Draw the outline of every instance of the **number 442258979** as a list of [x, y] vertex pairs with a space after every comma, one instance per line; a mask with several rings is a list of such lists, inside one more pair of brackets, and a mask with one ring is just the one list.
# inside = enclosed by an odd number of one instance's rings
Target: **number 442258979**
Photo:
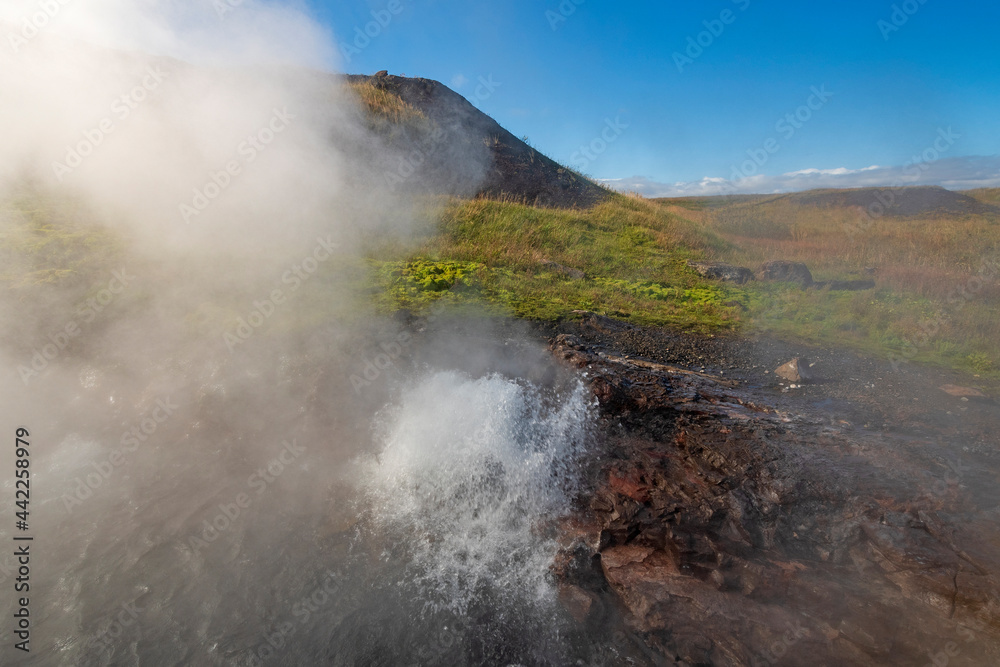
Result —
[[30, 474], [29, 443], [27, 439], [30, 434], [26, 428], [18, 428], [16, 432], [16, 468], [15, 475], [17, 479], [16, 484], [16, 505], [19, 510], [15, 513], [18, 520], [17, 527], [22, 530], [27, 530], [27, 524], [29, 512], [28, 508], [30, 497]]

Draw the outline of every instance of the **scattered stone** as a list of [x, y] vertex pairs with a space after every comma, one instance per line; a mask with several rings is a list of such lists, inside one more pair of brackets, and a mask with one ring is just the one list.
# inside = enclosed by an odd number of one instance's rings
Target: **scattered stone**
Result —
[[794, 383], [807, 382], [811, 377], [808, 363], [805, 359], [795, 358], [775, 370], [775, 374], [784, 379]]
[[940, 387], [941, 390], [950, 395], [957, 397], [985, 397], [985, 394], [974, 388], [946, 384]]
[[803, 288], [813, 285], [813, 277], [807, 266], [803, 263], [784, 260], [773, 260], [762, 265], [759, 272], [761, 280], [792, 282], [799, 284]]
[[745, 267], [736, 266], [720, 262], [698, 261], [688, 261], [688, 266], [695, 270], [699, 275], [711, 279], [716, 279], [731, 282], [742, 285], [755, 279], [752, 271]]
[[388, 71], [386, 70], [383, 70], [376, 72], [374, 76], [377, 77], [384, 77], [388, 76]]

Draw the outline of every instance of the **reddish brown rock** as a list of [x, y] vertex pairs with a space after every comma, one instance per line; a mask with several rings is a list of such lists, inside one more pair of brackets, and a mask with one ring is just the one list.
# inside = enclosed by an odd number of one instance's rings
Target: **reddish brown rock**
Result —
[[[560, 568], [558, 576], [598, 597], [608, 587], [627, 611], [628, 622], [666, 663], [717, 665], [789, 664], [896, 665], [924, 664], [951, 643], [961, 648], [948, 665], [1000, 664], [1000, 609], [996, 575], [1000, 570], [1000, 527], [989, 507], [980, 510], [963, 489], [969, 470], [954, 463], [929, 463], [910, 440], [898, 445], [881, 434], [854, 431], [848, 423], [824, 421], [805, 412], [790, 415], [728, 380], [591, 348], [576, 337], [562, 335], [552, 344], [553, 354], [588, 372], [586, 379], [599, 402], [604, 442], [591, 476], [593, 489], [563, 560], [576, 566]], [[583, 612], [583, 598], [576, 594], [579, 605], [566, 607], [576, 616]], [[600, 561], [597, 573], [587, 567], [595, 556]]]

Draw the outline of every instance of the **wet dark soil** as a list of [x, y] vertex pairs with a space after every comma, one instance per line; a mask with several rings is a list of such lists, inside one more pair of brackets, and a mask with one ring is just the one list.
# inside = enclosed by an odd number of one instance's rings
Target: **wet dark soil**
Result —
[[[1000, 385], [960, 372], [908, 363], [893, 366], [888, 359], [869, 356], [843, 348], [817, 347], [760, 335], [725, 335], [707, 336], [654, 328], [634, 326], [599, 317], [547, 326], [541, 335], [574, 334], [589, 344], [615, 350], [618, 354], [671, 364], [739, 381], [741, 385], [785, 408], [813, 409], [858, 428], [915, 436], [933, 435], [959, 441], [962, 447], [988, 457], [1000, 456], [996, 431], [1000, 421], [1000, 404], [989, 396], [1000, 396]], [[815, 379], [791, 389], [773, 371], [796, 356], [808, 360]], [[939, 389], [946, 385], [978, 388], [986, 398], [971, 397], [966, 402]]]
[[[603, 446], [589, 473], [591, 488], [568, 534], [563, 584], [598, 598], [606, 589], [623, 608], [629, 624], [665, 664], [702, 665], [797, 664], [975, 665], [1000, 664], [1000, 405], [990, 397], [996, 391], [975, 378], [916, 365], [893, 369], [889, 362], [842, 350], [814, 348], [756, 337], [703, 337], [629, 326], [598, 315], [550, 329], [553, 355], [582, 373], [600, 404]], [[816, 381], [799, 386], [775, 377], [774, 369], [793, 357], [807, 358]], [[983, 396], [962, 398], [942, 391], [947, 384], [979, 389]]]

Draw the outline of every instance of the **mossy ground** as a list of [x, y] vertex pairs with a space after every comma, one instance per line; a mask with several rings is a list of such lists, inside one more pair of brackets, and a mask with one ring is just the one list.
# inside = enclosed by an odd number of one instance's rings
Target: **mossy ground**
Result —
[[[670, 326], [686, 330], [705, 332], [738, 328], [741, 316], [739, 306], [725, 305], [739, 296], [739, 291], [698, 277], [685, 263], [702, 247], [720, 242], [647, 202], [617, 195], [590, 210], [558, 210], [485, 199], [448, 201], [435, 228], [409, 250], [383, 247], [369, 248], [368, 257], [379, 292], [378, 301], [383, 310], [406, 308], [419, 312], [434, 302], [480, 302], [518, 317], [553, 321], [571, 316], [578, 310], [597, 311], [642, 324]], [[557, 267], [585, 271], [584, 279], [573, 278]]]

